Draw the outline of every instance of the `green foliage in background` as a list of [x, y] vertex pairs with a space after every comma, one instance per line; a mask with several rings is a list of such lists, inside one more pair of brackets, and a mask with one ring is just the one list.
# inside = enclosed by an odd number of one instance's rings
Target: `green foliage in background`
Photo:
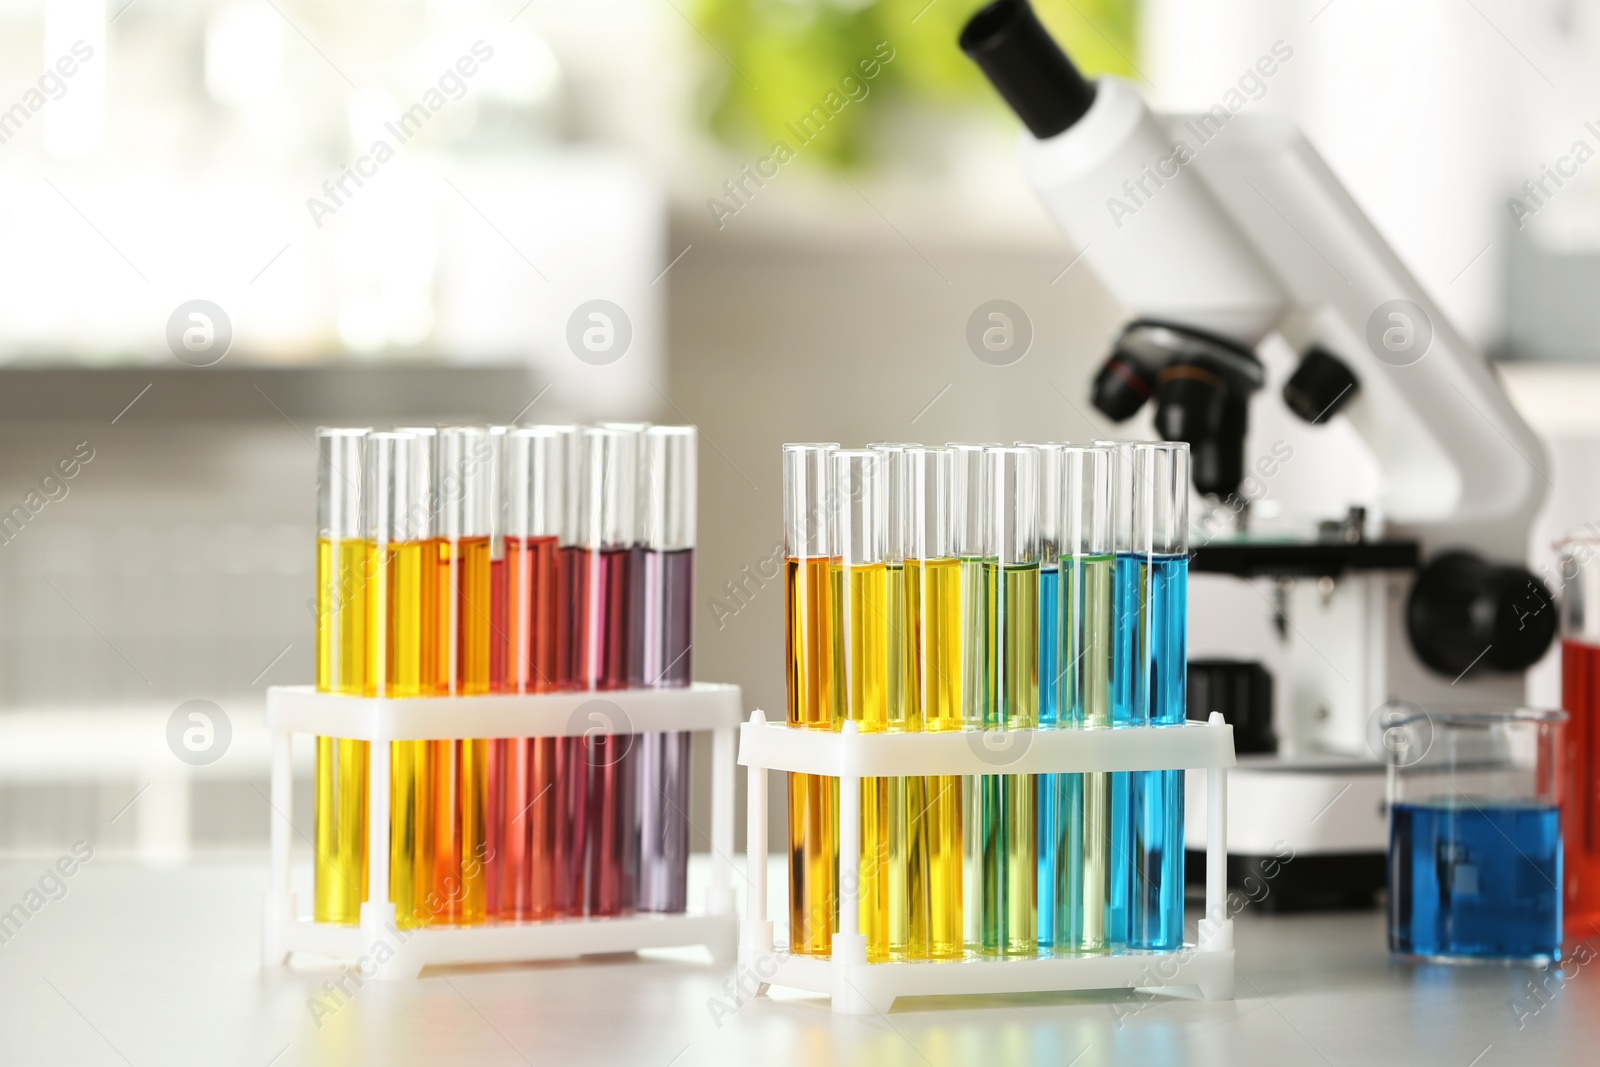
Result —
[[[708, 124], [716, 139], [736, 149], [767, 151], [778, 140], [798, 148], [790, 125], [834, 92], [847, 99], [846, 76], [866, 83], [867, 95], [849, 100], [805, 150], [807, 155], [842, 168], [869, 160], [874, 119], [889, 98], [909, 96], [953, 106], [977, 102], [998, 103], [993, 90], [956, 44], [962, 26], [987, 0], [755, 0], [698, 0], [692, 17], [701, 34], [720, 55], [709, 54]], [[1034, 0], [1040, 16], [1085, 73], [1135, 76], [1137, 0]], [[881, 41], [888, 45], [877, 54], [893, 56], [871, 80], [863, 79], [859, 62], [872, 59]]]

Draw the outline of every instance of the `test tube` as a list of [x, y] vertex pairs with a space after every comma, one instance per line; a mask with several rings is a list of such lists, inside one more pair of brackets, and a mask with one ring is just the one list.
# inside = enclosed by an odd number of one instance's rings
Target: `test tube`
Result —
[[[960, 570], [954, 547], [953, 510], [954, 453], [941, 447], [923, 450], [913, 467], [906, 512], [911, 534], [907, 547], [907, 599], [917, 663], [919, 709], [917, 715], [922, 729], [931, 733], [961, 730], [962, 646]], [[915, 958], [954, 960], [964, 956], [961, 776], [930, 776], [923, 779], [923, 809], [918, 827], [923, 899], [913, 904], [926, 916], [925, 940], [918, 940], [918, 926], [913, 922], [910, 954]]]
[[[888, 690], [887, 481], [883, 454], [868, 449], [835, 451], [831, 458], [838, 506], [834, 514], [834, 546], [840, 572], [839, 621], [843, 656], [840, 721], [855, 721], [863, 734], [888, 730]], [[884, 962], [890, 958], [888, 871], [889, 851], [888, 779], [874, 777], [861, 778], [861, 812], [859, 877], [860, 925], [869, 962]]]
[[[363, 478], [362, 526], [366, 537], [366, 647], [366, 697], [417, 696], [406, 692], [407, 675], [415, 676], [422, 647], [419, 626], [422, 552], [427, 545], [413, 533], [413, 465], [418, 439], [409, 434], [367, 434]], [[426, 925], [426, 906], [418, 916], [419, 904], [426, 899], [430, 871], [417, 866], [425, 799], [418, 796], [418, 778], [407, 741], [390, 744], [389, 899], [395, 904], [395, 921], [402, 926]]]
[[[369, 428], [319, 428], [317, 583], [317, 690], [358, 696], [365, 692], [367, 650], [367, 552], [361, 520], [364, 444]], [[369, 745], [363, 741], [318, 737], [316, 743], [314, 804], [315, 814], [314, 918], [320, 922], [352, 924], [359, 922], [359, 907], [366, 894], [366, 806]]]
[[[1135, 677], [1140, 657], [1138, 646], [1142, 607], [1138, 585], [1138, 565], [1133, 542], [1134, 463], [1132, 441], [1094, 441], [1113, 452], [1113, 519], [1114, 535], [1113, 654], [1110, 714], [1113, 727], [1133, 724], [1140, 718], [1135, 709]], [[1109, 821], [1110, 893], [1106, 909], [1105, 941], [1113, 950], [1127, 947], [1130, 933], [1130, 910], [1134, 893], [1132, 782], [1129, 772], [1113, 772], [1110, 777], [1111, 799]]]
[[[567, 486], [567, 436], [553, 427], [517, 427], [506, 434], [504, 515], [506, 604], [503, 691], [518, 693], [555, 692], [558, 683], [557, 650], [561, 529], [564, 521]], [[501, 751], [501, 788], [493, 795], [498, 833], [490, 839], [495, 854], [490, 876], [499, 882], [499, 918], [515, 921], [540, 920], [555, 916], [556, 840], [561, 831], [557, 791], [558, 748], [567, 738], [542, 737], [495, 740]]]
[[[407, 502], [399, 510], [405, 518], [392, 532], [397, 539], [391, 543], [393, 635], [389, 644], [393, 660], [390, 695], [405, 698], [434, 695], [437, 689], [437, 545], [434, 540], [438, 503], [433, 491], [435, 427], [398, 427], [394, 433], [406, 436]], [[396, 906], [396, 923], [402, 927], [425, 926], [433, 920], [438, 897], [433, 890], [434, 848], [433, 824], [434, 804], [429, 741], [404, 740], [391, 742], [391, 896]]]
[[[990, 448], [985, 451], [987, 509], [984, 578], [987, 601], [994, 606], [988, 624], [988, 681], [983, 728], [990, 730], [1034, 729], [1038, 723], [1039, 542], [1036, 511], [1038, 471], [1037, 452], [1026, 448]], [[986, 955], [1029, 956], [1037, 953], [1037, 901], [1036, 778], [1026, 774], [983, 775], [983, 947]]]
[[[831, 455], [839, 446], [835, 443], [784, 444], [782, 455], [782, 484], [785, 539], [785, 649], [787, 723], [791, 726], [826, 730], [834, 727], [838, 682], [836, 610], [837, 598], [832, 567], [830, 510], [837, 500], [831, 491]], [[789, 918], [789, 952], [800, 956], [828, 956], [838, 917], [838, 873], [837, 778], [791, 772], [788, 776]]]
[[[1060, 712], [1059, 685], [1061, 675], [1059, 615], [1060, 568], [1062, 525], [1062, 471], [1064, 448], [1061, 444], [1017, 442], [1017, 447], [1030, 449], [1036, 454], [1037, 472], [1035, 503], [1039, 545], [1038, 677], [1039, 681], [1039, 727], [1047, 728], [1058, 726]], [[1045, 952], [1054, 946], [1057, 935], [1056, 871], [1064, 857], [1057, 847], [1066, 815], [1057, 804], [1061, 796], [1059, 775], [1044, 775], [1037, 778], [1038, 859], [1037, 890], [1039, 948]]]
[[[1186, 607], [1190, 454], [1187, 442], [1140, 443], [1133, 448], [1133, 545], [1137, 568], [1137, 589], [1142, 604], [1134, 686], [1135, 720], [1161, 726], [1182, 725], [1186, 716]], [[1133, 776], [1133, 904], [1130, 914], [1130, 947], [1170, 952], [1182, 946], [1183, 933], [1184, 771], [1140, 771]]]
[[[1113, 507], [1115, 451], [1107, 446], [1063, 448], [1061, 479], [1062, 521], [1059, 621], [1061, 673], [1058, 726], [1065, 728], [1101, 728], [1110, 726], [1115, 568]], [[1053, 774], [1057, 824], [1041, 829], [1041, 842], [1050, 833], [1058, 861], [1052, 873], [1055, 946], [1070, 952], [1105, 952], [1111, 947], [1106, 933], [1114, 870], [1110, 861], [1112, 789], [1110, 773]]]
[[[924, 448], [911, 443], [873, 443], [867, 447], [881, 454], [885, 487], [886, 567], [886, 680], [887, 728], [892, 732], [921, 730], [921, 706], [916, 641], [918, 608], [912, 600], [908, 576], [909, 556], [915, 533], [912, 515], [920, 516]], [[889, 952], [893, 958], [926, 957], [927, 927], [923, 817], [926, 803], [923, 777], [894, 777], [886, 780], [888, 815], [887, 893], [889, 906]]]
[[[587, 678], [590, 642], [589, 579], [591, 556], [583, 531], [585, 482], [583, 476], [585, 451], [582, 430], [575, 425], [550, 426], [566, 444], [566, 485], [559, 545], [557, 658], [557, 687], [564, 692], [589, 688]], [[556, 787], [553, 793], [558, 823], [554, 846], [555, 913], [559, 916], [583, 916], [586, 897], [585, 843], [587, 839], [587, 790], [588, 744], [584, 736], [559, 737], [556, 742]]]
[[[645, 431], [646, 485], [644, 533], [645, 611], [644, 680], [651, 687], [682, 688], [691, 684], [694, 551], [696, 532], [697, 432], [693, 426], [657, 426]], [[649, 733], [640, 737], [638, 794], [640, 842], [638, 910], [648, 912], [680, 913], [686, 910], [689, 833], [690, 733]]]
[[[584, 483], [581, 496], [583, 538], [588, 554], [588, 687], [602, 691], [624, 689], [629, 686], [628, 659], [633, 589], [630, 572], [636, 537], [635, 511], [637, 446], [632, 433], [594, 427], [584, 431]], [[586, 913], [592, 916], [617, 916], [633, 911], [637, 869], [637, 813], [631, 793], [634, 775], [631, 733], [596, 733], [586, 739]]]
[[644, 557], [645, 550], [648, 495], [650, 491], [646, 435], [652, 424], [644, 422], [600, 422], [597, 427], [626, 434], [634, 451], [633, 527], [629, 550], [628, 627], [626, 642], [627, 683], [629, 688], [640, 688], [650, 684], [646, 676], [646, 632], [648, 615]]
[[[961, 667], [959, 679], [962, 729], [982, 730], [987, 673], [987, 636], [989, 612], [984, 586], [985, 515], [988, 504], [985, 494], [986, 471], [983, 450], [993, 445], [951, 443], [953, 483], [951, 500], [954, 549], [958, 559], [960, 649]], [[982, 949], [983, 817], [980, 777], [968, 774], [962, 778], [963, 912], [963, 934], [966, 945], [976, 952]]]
[[[448, 427], [438, 430], [434, 478], [439, 510], [435, 579], [437, 594], [439, 672], [436, 680], [438, 695], [482, 695], [491, 692], [492, 592], [491, 569], [496, 450], [487, 427]], [[439, 906], [434, 916], [442, 923], [468, 925], [484, 922], [487, 911], [485, 864], [487, 857], [487, 741], [482, 738], [431, 742], [430, 773], [434, 790], [434, 893]]]

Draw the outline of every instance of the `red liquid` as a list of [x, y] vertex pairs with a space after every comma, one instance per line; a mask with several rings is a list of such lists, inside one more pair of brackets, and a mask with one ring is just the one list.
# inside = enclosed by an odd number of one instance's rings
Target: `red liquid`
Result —
[[[633, 802], [632, 734], [596, 735], [587, 739], [588, 820], [587, 827], [588, 878], [587, 893], [588, 915], [611, 916], [632, 912], [636, 879], [637, 815]], [[589, 683], [593, 689], [607, 691], [629, 687], [630, 620], [633, 589], [630, 579], [634, 554], [629, 548], [603, 548], [592, 559], [590, 604], [592, 609]]]
[[505, 549], [505, 609], [500, 654], [503, 664], [502, 691], [521, 693], [554, 691], [560, 678], [557, 660], [559, 647], [558, 612], [560, 601], [560, 550], [554, 537], [529, 539], [507, 538]]
[[565, 546], [559, 549], [559, 586], [557, 595], [560, 617], [556, 638], [557, 684], [559, 689], [567, 691], [587, 688], [589, 651], [589, 572], [591, 551], [580, 547]]
[[[495, 739], [490, 745], [489, 832], [493, 846], [487, 870], [490, 917], [506, 921], [542, 919], [554, 916], [552, 839], [557, 829], [557, 796], [552, 795], [556, 738]], [[508, 537], [496, 590], [500, 597], [495, 646], [501, 692], [525, 693], [554, 691], [557, 684], [557, 616], [560, 572], [558, 547], [555, 537], [528, 539]]]
[[630, 612], [633, 591], [630, 582], [634, 554], [631, 550], [604, 548], [592, 564], [591, 580], [594, 584], [591, 602], [595, 615], [591, 624], [591, 639], [594, 643], [590, 650], [591, 664], [589, 680], [591, 687], [600, 690], [624, 689], [629, 686]]
[[1565, 734], [1565, 777], [1563, 785], [1564, 887], [1564, 926], [1569, 940], [1590, 940], [1600, 925], [1600, 647], [1564, 640], [1562, 668], [1563, 705], [1569, 716]]

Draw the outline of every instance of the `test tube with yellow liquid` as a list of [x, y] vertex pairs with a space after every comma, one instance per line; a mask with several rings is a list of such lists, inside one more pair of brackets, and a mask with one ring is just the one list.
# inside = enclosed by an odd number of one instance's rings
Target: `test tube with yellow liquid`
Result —
[[[889, 626], [886, 491], [884, 454], [871, 450], [838, 450], [831, 456], [836, 503], [833, 540], [840, 573], [839, 622], [843, 655], [838, 720], [856, 722], [863, 733], [885, 732], [889, 726], [888, 638]], [[860, 926], [869, 963], [890, 960], [889, 858], [889, 779], [864, 777], [861, 781], [859, 900]]]
[[[360, 697], [365, 692], [367, 651], [367, 552], [361, 521], [364, 440], [369, 429], [320, 428], [316, 433], [319, 457], [318, 480], [317, 613], [317, 690]], [[352, 924], [359, 922], [359, 907], [366, 895], [367, 783], [369, 744], [363, 741], [318, 737], [316, 743], [314, 802], [315, 814], [314, 917], [317, 922]]]
[[[432, 528], [429, 507], [434, 431], [426, 427], [369, 437], [367, 526], [374, 579], [370, 592], [374, 656], [370, 695], [407, 699], [434, 695], [435, 631]], [[404, 740], [391, 743], [390, 895], [396, 909], [396, 922], [402, 929], [427, 925], [435, 911], [428, 898], [432, 888], [432, 804], [427, 741]]]
[[[839, 665], [831, 539], [830, 455], [839, 447], [833, 443], [785, 444], [782, 463], [785, 540], [785, 652], [787, 725], [824, 730], [834, 729]], [[838, 812], [837, 779], [826, 776], [792, 773], [788, 774], [789, 952], [801, 956], [829, 956], [838, 916]]]
[[[990, 445], [952, 443], [947, 446], [952, 456], [952, 484], [953, 546], [957, 557], [958, 601], [956, 608], [960, 668], [958, 686], [961, 729], [982, 730], [988, 694], [989, 606], [986, 594], [984, 561], [987, 470], [983, 454]], [[961, 787], [963, 938], [968, 951], [982, 951], [983, 811], [979, 776], [965, 775]]]
[[[491, 537], [497, 451], [489, 429], [481, 427], [448, 427], [438, 430], [433, 492], [439, 512], [434, 548], [434, 582], [437, 603], [436, 694], [446, 696], [479, 696], [491, 692], [491, 638], [492, 624]], [[430, 742], [429, 771], [434, 800], [432, 824], [434, 921], [445, 924], [470, 925], [484, 922], [486, 915], [486, 826], [488, 741], [481, 739]]]
[[[1003, 731], [1037, 728], [1039, 707], [1038, 628], [1040, 569], [1036, 515], [1038, 454], [1031, 448], [990, 448], [985, 450], [986, 534], [983, 574], [988, 617], [987, 677], [984, 730]], [[1027, 774], [982, 775], [982, 949], [986, 955], [1031, 956], [1037, 953], [1037, 897], [1036, 778]], [[999, 754], [1003, 747], [989, 746]]]
[[[906, 564], [907, 608], [918, 682], [916, 718], [925, 732], [961, 731], [962, 644], [960, 565], [954, 550], [954, 455], [949, 449], [931, 448], [923, 450], [912, 466], [905, 517], [909, 527]], [[964, 957], [963, 905], [962, 782], [961, 776], [930, 776], [922, 779], [919, 811], [913, 812], [912, 822], [921, 861], [920, 898], [912, 902], [911, 957], [951, 961]]]
[[[885, 485], [886, 569], [886, 692], [888, 729], [892, 732], [921, 731], [917, 610], [909, 583], [913, 529], [911, 515], [920, 502], [919, 486], [924, 450], [921, 445], [905, 443], [873, 443], [867, 447], [882, 454], [882, 475]], [[926, 806], [923, 777], [894, 777], [886, 780], [888, 815], [887, 889], [889, 905], [889, 951], [892, 958], [926, 958], [928, 917], [927, 912], [925, 838], [922, 822]]]

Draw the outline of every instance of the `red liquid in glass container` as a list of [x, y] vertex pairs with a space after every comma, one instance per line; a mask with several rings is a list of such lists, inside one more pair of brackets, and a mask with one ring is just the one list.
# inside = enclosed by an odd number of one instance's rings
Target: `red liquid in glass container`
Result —
[[1569, 715], [1565, 737], [1566, 774], [1563, 784], [1564, 888], [1564, 925], [1569, 940], [1589, 940], [1600, 925], [1600, 647], [1566, 639], [1562, 649], [1563, 706]]

